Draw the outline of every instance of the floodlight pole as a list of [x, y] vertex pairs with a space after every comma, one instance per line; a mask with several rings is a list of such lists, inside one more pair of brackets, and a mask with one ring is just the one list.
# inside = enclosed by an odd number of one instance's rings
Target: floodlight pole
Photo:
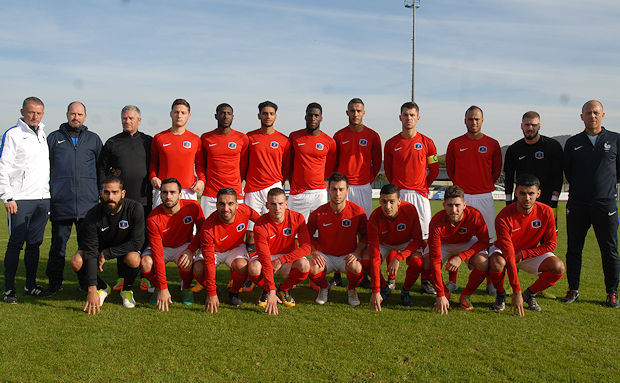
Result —
[[420, 7], [420, 0], [405, 0], [403, 5], [407, 8], [411, 8], [412, 10], [412, 60], [411, 91], [411, 101], [414, 102], [415, 100], [415, 21], [416, 19], [415, 15], [416, 9]]

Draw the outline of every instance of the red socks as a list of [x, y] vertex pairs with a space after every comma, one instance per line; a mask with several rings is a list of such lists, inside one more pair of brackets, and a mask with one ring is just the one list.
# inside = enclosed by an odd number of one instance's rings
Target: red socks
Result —
[[500, 272], [496, 272], [489, 270], [488, 273], [488, 277], [491, 282], [492, 282], [498, 293], [503, 293], [505, 292], [504, 285], [504, 279], [506, 274], [506, 270], [505, 269]]
[[292, 268], [288, 277], [280, 286], [280, 291], [286, 291], [290, 290], [293, 286], [297, 285], [306, 279], [309, 273], [310, 272], [303, 272], [296, 268]]
[[247, 278], [247, 273], [240, 273], [231, 268], [230, 273], [230, 279], [232, 280], [232, 284], [229, 290], [232, 293], [239, 293], [239, 291], [245, 282]]
[[265, 290], [265, 281], [263, 277], [262, 273], [260, 274], [255, 276], [248, 274], [248, 279], [254, 283], [256, 285]]
[[558, 274], [551, 272], [542, 272], [539, 276], [537, 280], [528, 288], [534, 294], [544, 290], [554, 285], [564, 274]]
[[358, 286], [361, 281], [363, 277], [363, 273], [362, 272], [358, 273], [355, 273], [347, 272], [348, 287], [346, 287], [350, 290], [354, 289]]
[[416, 281], [419, 275], [422, 268], [423, 261], [423, 257], [408, 257], [409, 264], [406, 272], [406, 276], [402, 286], [403, 290], [410, 290], [413, 285]]
[[[326, 271], [322, 271], [316, 274], [311, 274], [310, 272], [309, 276], [310, 280], [323, 289], [328, 287], [328, 283], [326, 279]], [[292, 274], [292, 269], [291, 272]]]
[[471, 296], [478, 286], [483, 282], [487, 275], [487, 271], [483, 271], [476, 268], [474, 268], [471, 272], [469, 276], [468, 282], [465, 288], [462, 292], [462, 295]]
[[178, 268], [179, 274], [181, 278], [182, 282], [181, 288], [183, 289], [187, 289], [191, 288], [191, 285], [194, 278], [192, 269], [186, 271], [177, 266]]

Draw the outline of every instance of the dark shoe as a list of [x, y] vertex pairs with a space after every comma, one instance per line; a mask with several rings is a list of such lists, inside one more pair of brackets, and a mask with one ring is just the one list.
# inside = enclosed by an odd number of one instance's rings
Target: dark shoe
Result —
[[241, 306], [243, 302], [242, 301], [239, 297], [239, 293], [230, 293], [229, 291], [229, 302], [231, 306], [237, 307]]
[[420, 289], [422, 293], [434, 295], [436, 294], [436, 292], [432, 284], [429, 280], [424, 279], [422, 280], [421, 281], [421, 289]]
[[[61, 286], [53, 287], [51, 286], [46, 289], [46, 295], [47, 293], [49, 297], [53, 296], [63, 291], [63, 287]], [[87, 288], [83, 291], [87, 292]]]
[[3, 297], [4, 302], [12, 304], [16, 304], [18, 301], [17, 299], [15, 290], [7, 290], [9, 291], [5, 291]]
[[358, 286], [358, 287], [366, 289], [371, 289], [371, 283], [369, 278], [367, 274], [364, 274], [362, 280]]
[[329, 288], [332, 288], [336, 286], [343, 286], [342, 280], [341, 273], [334, 273], [334, 274], [333, 278], [329, 281]]
[[502, 293], [497, 293], [496, 295], [496, 299], [492, 306], [492, 309], [497, 312], [501, 312], [501, 311], [505, 310], [505, 303], [506, 293], [504, 292]]
[[564, 298], [561, 299], [562, 302], [567, 303], [572, 303], [576, 301], [579, 297], [579, 293], [578, 290], [569, 290]]
[[401, 304], [406, 307], [410, 307], [412, 306], [412, 302], [409, 290], [406, 290], [402, 289], [400, 294]]
[[43, 287], [39, 285], [35, 285], [34, 287], [30, 288], [24, 287], [24, 294], [29, 296], [46, 297], [53, 295], [52, 291], [48, 289], [44, 289]]
[[528, 287], [522, 294], [523, 299], [525, 303], [527, 303], [529, 311], [530, 310], [531, 310], [539, 312], [541, 311], [541, 307], [539, 305], [536, 300], [536, 294], [533, 294]]
[[618, 300], [617, 294], [615, 293], [607, 294], [606, 305], [612, 308], [618, 308], [620, 307], [620, 303]]

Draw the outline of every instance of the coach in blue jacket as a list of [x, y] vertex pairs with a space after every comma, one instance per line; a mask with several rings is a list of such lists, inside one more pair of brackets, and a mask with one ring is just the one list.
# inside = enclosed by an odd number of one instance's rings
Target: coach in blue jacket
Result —
[[85, 105], [77, 100], [68, 105], [67, 116], [68, 122], [62, 124], [57, 131], [50, 133], [47, 139], [50, 157], [50, 190], [51, 194], [50, 217], [52, 224], [52, 239], [46, 273], [49, 279], [49, 293], [53, 294], [62, 290], [63, 275], [67, 240], [70, 236], [73, 224], [79, 231], [79, 223], [90, 209], [98, 203], [97, 163], [102, 147], [102, 142], [98, 135], [92, 132], [83, 124], [87, 116]]

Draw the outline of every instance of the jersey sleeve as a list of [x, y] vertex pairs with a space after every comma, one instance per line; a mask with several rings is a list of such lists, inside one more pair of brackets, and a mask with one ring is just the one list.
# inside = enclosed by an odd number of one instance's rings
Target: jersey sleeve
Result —
[[116, 246], [103, 249], [103, 253], [106, 260], [122, 257], [131, 252], [138, 252], [141, 250], [144, 243], [144, 213], [142, 205], [138, 203], [132, 205], [132, 213], [130, 216], [130, 229], [131, 231], [130, 236], [127, 241]]
[[441, 297], [445, 295], [441, 270], [441, 241], [442, 227], [438, 222], [440, 218], [433, 217], [429, 226], [429, 235], [428, 239], [429, 253], [429, 257], [431, 265], [431, 276], [433, 284], [437, 293], [437, 297]]
[[154, 219], [150, 218], [147, 221], [147, 232], [149, 243], [151, 247], [151, 255], [153, 263], [153, 271], [155, 275], [154, 282], [155, 288], [160, 290], [168, 288], [166, 276], [164, 257], [163, 241], [161, 236], [160, 229]]
[[[553, 144], [551, 149], [552, 165], [551, 163], [552, 181], [552, 192], [556, 192], [561, 193], [563, 182], [563, 151], [561, 146], [558, 141], [552, 140]], [[552, 207], [557, 207], [558, 200], [551, 200]], [[617, 161], [618, 164], [618, 158]]]
[[330, 138], [331, 142], [329, 144], [329, 150], [326, 158], [325, 165], [325, 169], [324, 178], [325, 180], [330, 177], [333, 172], [335, 171], [335, 167], [337, 162], [337, 155], [336, 144], [334, 140]]
[[388, 182], [392, 183], [393, 177], [392, 167], [393, 157], [391, 147], [391, 142], [392, 141], [388, 140], [385, 145], [384, 150], [384, 172]]
[[268, 291], [275, 290], [275, 285], [273, 273], [273, 268], [271, 262], [271, 254], [268, 239], [268, 234], [265, 225], [258, 225], [254, 226], [254, 234], [256, 253], [258, 257], [258, 261], [261, 263], [262, 269], [262, 274], [265, 281], [265, 286]]
[[492, 165], [492, 176], [493, 182], [496, 182], [500, 175], [501, 175], [502, 169], [502, 156], [501, 149], [498, 142], [494, 140], [493, 143], [494, 150], [493, 154]]
[[149, 169], [148, 174], [149, 182], [153, 178], [157, 177], [157, 173], [159, 168], [159, 145], [157, 144], [158, 140], [158, 136], [155, 136], [151, 144], [150, 153]]
[[427, 155], [427, 166], [428, 170], [426, 180], [426, 186], [430, 187], [437, 177], [439, 173], [439, 164], [437, 158], [437, 151], [436, 147], [434, 143], [430, 138], [427, 141], [428, 148]]
[[291, 170], [291, 148], [290, 141], [287, 139], [282, 141], [285, 147], [283, 150], [282, 163], [282, 182], [284, 185], [284, 181], [289, 178], [289, 177]]
[[382, 163], [382, 148], [381, 139], [379, 135], [375, 133], [374, 135], [373, 142], [371, 149], [371, 156], [372, 160], [371, 171], [372, 180], [370, 182], [372, 183], [380, 171]]
[[368, 223], [367, 231], [368, 233], [368, 247], [370, 259], [370, 267], [371, 285], [372, 293], [376, 293], [380, 292], [380, 277], [381, 257], [379, 245], [379, 223], [377, 218], [378, 214], [372, 214]]
[[97, 286], [98, 259], [99, 255], [99, 244], [97, 228], [96, 207], [88, 212], [84, 220], [80, 225], [80, 229], [78, 237], [78, 248], [84, 252], [83, 260], [87, 273], [88, 286]]
[[[16, 146], [11, 129], [5, 132], [2, 138], [2, 142], [0, 146], [0, 198], [6, 201], [15, 197], [9, 176], [14, 168], [16, 153]], [[50, 158], [52, 157], [52, 153], [50, 149]], [[48, 137], [48, 143], [49, 141], [49, 135]]]
[[311, 242], [311, 247], [315, 248], [315, 250], [318, 246], [318, 242], [317, 238], [313, 237], [313, 234], [317, 232], [318, 227], [317, 220], [317, 210], [315, 210], [310, 213], [308, 220], [307, 227], [308, 234], [310, 238]]
[[242, 149], [240, 155], [240, 161], [239, 165], [240, 173], [240, 180], [246, 180], [247, 171], [249, 164], [248, 165], [249, 157], [249, 149], [248, 151], [249, 141], [247, 135], [243, 134], [241, 139], [242, 143]]
[[197, 149], [195, 154], [194, 163], [197, 180], [202, 180], [206, 185], [206, 166], [205, 155], [203, 152], [202, 142], [199, 138], [197, 141]]
[[521, 291], [516, 264], [515, 253], [514, 246], [511, 237], [512, 226], [507, 218], [500, 213], [495, 219], [495, 226], [497, 239], [494, 244], [502, 251], [502, 254], [506, 262], [506, 268], [509, 281], [514, 293], [520, 292]]
[[[194, 220], [195, 218], [195, 226], [196, 232], [200, 232], [202, 226], [205, 221], [204, 214], [200, 205], [196, 201], [194, 204], [196, 210]], [[195, 235], [192, 239], [188, 248], [193, 254], [201, 247], [200, 238]]]
[[215, 253], [215, 242], [212, 234], [209, 230], [209, 223], [202, 225], [202, 226], [197, 237], [199, 237], [201, 245], [201, 249], [204, 261], [205, 284], [206, 284], [205, 288], [208, 296], [213, 296], [217, 295], [216, 276]]
[[454, 140], [451, 140], [448, 145], [445, 156], [445, 161], [446, 171], [448, 176], [453, 183], [455, 180], [455, 167], [454, 144]]
[[512, 201], [513, 192], [514, 188], [514, 179], [516, 167], [515, 164], [516, 163], [513, 144], [507, 150], [505, 157], [504, 170], [505, 179], [504, 180], [504, 184], [506, 199], [506, 204], [510, 204]]

